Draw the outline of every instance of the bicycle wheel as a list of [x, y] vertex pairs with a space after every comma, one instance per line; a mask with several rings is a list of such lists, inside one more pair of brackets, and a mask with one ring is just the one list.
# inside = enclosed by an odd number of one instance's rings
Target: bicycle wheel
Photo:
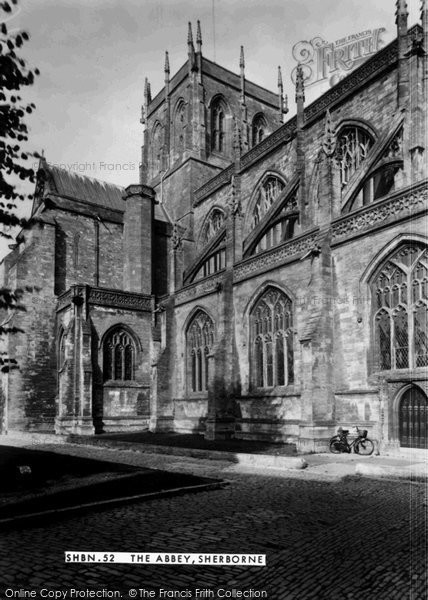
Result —
[[341, 453], [343, 450], [342, 443], [338, 437], [334, 437], [330, 440], [330, 444], [329, 446], [330, 452], [337, 454]]
[[357, 454], [364, 455], [368, 456], [372, 454], [374, 450], [374, 443], [369, 439], [367, 437], [356, 442], [355, 447], [355, 451]]

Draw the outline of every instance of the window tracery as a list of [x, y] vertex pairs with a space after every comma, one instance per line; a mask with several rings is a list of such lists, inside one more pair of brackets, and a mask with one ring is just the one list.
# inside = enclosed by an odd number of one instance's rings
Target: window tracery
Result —
[[193, 318], [187, 330], [186, 339], [188, 367], [189, 381], [189, 387], [192, 392], [205, 392], [208, 390], [209, 378], [209, 357], [212, 351], [214, 343], [214, 324], [210, 317], [203, 311], [199, 310]]
[[375, 306], [374, 324], [376, 361], [380, 370], [402, 369], [428, 366], [428, 319], [428, 251], [419, 244], [407, 244], [396, 251], [380, 270], [372, 283], [372, 289]]
[[251, 228], [255, 228], [284, 189], [285, 185], [283, 181], [276, 176], [270, 175], [264, 180], [259, 189], [253, 211], [251, 223]]
[[159, 122], [155, 127], [153, 132], [152, 145], [152, 159], [153, 171], [157, 172], [161, 171], [162, 161], [162, 128]]
[[103, 369], [104, 381], [111, 380], [133, 380], [135, 377], [135, 345], [133, 340], [129, 333], [122, 329], [116, 329], [110, 333], [104, 342], [103, 349]]
[[259, 114], [254, 117], [252, 125], [252, 146], [254, 146], [262, 141], [266, 137], [267, 125], [265, 117], [261, 114]]
[[176, 153], [180, 155], [184, 152], [185, 142], [185, 104], [182, 100], [178, 105], [176, 111], [174, 123], [174, 145]]
[[217, 98], [213, 104], [211, 110], [211, 149], [220, 153], [224, 152], [226, 148], [226, 107], [222, 98]]
[[267, 388], [292, 384], [294, 380], [294, 363], [292, 321], [292, 302], [283, 292], [275, 288], [269, 287], [262, 295], [252, 310], [250, 316], [251, 338], [251, 373], [253, 385], [257, 388]]
[[223, 227], [225, 218], [224, 212], [220, 209], [216, 208], [211, 211], [211, 212], [204, 226], [202, 233], [201, 240], [203, 244], [205, 244], [216, 235], [219, 230]]
[[367, 131], [355, 126], [351, 126], [343, 129], [338, 139], [337, 150], [339, 161], [341, 185], [342, 189], [346, 188], [352, 176], [360, 167], [365, 160], [369, 151], [373, 144], [373, 138]]

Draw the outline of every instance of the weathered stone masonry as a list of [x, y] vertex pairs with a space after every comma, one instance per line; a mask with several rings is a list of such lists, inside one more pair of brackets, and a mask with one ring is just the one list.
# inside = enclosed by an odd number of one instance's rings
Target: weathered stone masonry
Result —
[[428, 343], [427, 338], [428, 269], [426, 124], [427, 120], [428, 10], [423, 2], [421, 23], [408, 30], [406, 2], [397, 2], [397, 39], [306, 108], [303, 72], [298, 68], [296, 86], [297, 115], [283, 125], [286, 109], [280, 74], [276, 95], [246, 80], [243, 48], [238, 76], [203, 57], [200, 23], [194, 45], [191, 25], [188, 34], [188, 60], [171, 78], [168, 53], [165, 62], [165, 87], [153, 98], [146, 80], [143, 110], [144, 139], [140, 183], [123, 189], [73, 174], [41, 162], [30, 229], [19, 234], [16, 246], [3, 263], [6, 285], [32, 288], [23, 298], [28, 310], [10, 317], [25, 331], [8, 339], [9, 354], [20, 359], [20, 369], [4, 376], [2, 428], [83, 433], [136, 429], [200, 433], [209, 439], [229, 437], [296, 443], [301, 450], [323, 450], [338, 426], [365, 428], [382, 449], [425, 448], [427, 440]]

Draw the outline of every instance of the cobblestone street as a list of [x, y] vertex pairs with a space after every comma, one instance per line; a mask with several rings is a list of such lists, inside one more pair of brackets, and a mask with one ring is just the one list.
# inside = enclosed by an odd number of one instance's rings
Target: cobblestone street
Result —
[[[426, 486], [422, 483], [383, 481], [350, 477], [343, 479], [310, 475], [309, 470], [267, 474], [243, 472], [227, 463], [168, 456], [158, 457], [116, 451], [113, 459], [136, 464], [221, 477], [231, 482], [224, 489], [159, 499], [64, 519], [46, 526], [2, 532], [0, 547], [1, 599], [7, 589], [41, 590], [97, 589], [120, 590], [126, 599], [130, 588], [154, 589], [157, 597], [159, 588], [176, 590], [214, 589], [267, 591], [267, 598], [280, 600], [339, 599], [356, 599], [368, 594], [375, 600], [426, 600], [427, 541], [427, 513]], [[266, 554], [267, 567], [107, 564], [71, 564], [63, 562], [65, 550], [116, 552], [144, 552], [251, 553]], [[84, 448], [56, 449], [77, 454], [112, 459], [112, 452]]]

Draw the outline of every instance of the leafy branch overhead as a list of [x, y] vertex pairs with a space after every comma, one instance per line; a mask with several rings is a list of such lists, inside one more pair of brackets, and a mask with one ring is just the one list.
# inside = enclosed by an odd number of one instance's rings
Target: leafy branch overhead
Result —
[[[13, 6], [17, 4], [17, 0], [0, 1], [0, 168], [0, 223], [6, 226], [25, 226], [25, 221], [16, 214], [16, 201], [31, 197], [22, 192], [17, 181], [35, 183], [35, 171], [27, 166], [30, 156], [37, 157], [37, 153], [30, 154], [22, 148], [23, 143], [28, 142], [28, 129], [24, 118], [33, 112], [35, 104], [24, 102], [20, 94], [22, 89], [33, 84], [36, 76], [40, 74], [38, 69], [30, 69], [25, 60], [18, 55], [22, 47], [30, 38], [26, 31], [9, 32], [6, 22], [7, 18], [13, 12]], [[10, 235], [0, 229], [0, 235], [10, 238]]]

